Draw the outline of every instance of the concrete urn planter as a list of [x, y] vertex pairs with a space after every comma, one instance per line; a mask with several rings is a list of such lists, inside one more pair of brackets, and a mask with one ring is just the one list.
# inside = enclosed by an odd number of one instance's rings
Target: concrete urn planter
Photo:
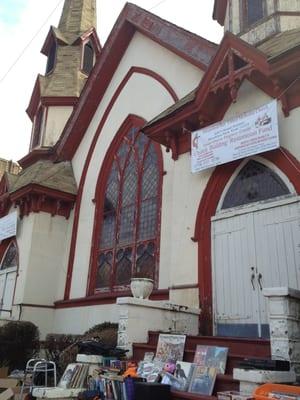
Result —
[[154, 284], [153, 280], [148, 278], [133, 278], [132, 277], [130, 286], [133, 297], [143, 299], [148, 299], [153, 290]]

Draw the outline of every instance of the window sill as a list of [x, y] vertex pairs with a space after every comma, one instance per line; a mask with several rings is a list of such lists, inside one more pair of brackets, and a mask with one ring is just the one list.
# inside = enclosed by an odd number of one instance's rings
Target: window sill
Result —
[[[68, 308], [73, 308], [91, 306], [96, 305], [109, 304], [113, 304], [116, 302], [116, 298], [121, 297], [132, 297], [131, 291], [123, 291], [125, 292], [101, 293], [90, 296], [85, 297], [59, 301], [55, 302], [55, 309]], [[150, 297], [150, 300], [169, 300], [169, 289], [158, 289], [153, 291]]]

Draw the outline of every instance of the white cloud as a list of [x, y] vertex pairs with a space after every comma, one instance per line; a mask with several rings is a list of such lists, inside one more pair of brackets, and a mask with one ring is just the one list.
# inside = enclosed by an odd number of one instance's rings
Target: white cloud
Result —
[[[23, 55], [0, 84], [0, 94], [1, 128], [0, 132], [1, 142], [0, 157], [17, 160], [27, 154], [31, 130], [31, 122], [25, 112], [29, 102], [35, 80], [38, 73], [43, 73], [45, 68], [46, 60], [44, 56], [39, 53], [51, 25], [57, 26], [61, 12], [63, 1], [29, 46]], [[32, 39], [59, 2], [59, 0], [44, 1], [38, 0], [27, 0], [26, 5], [20, 12], [18, 23], [10, 26], [5, 19], [0, 17], [0, 31], [2, 56], [0, 66], [0, 80]], [[161, 17], [213, 41], [219, 41], [223, 30], [211, 19], [213, 4], [213, 0], [186, 0], [182, 2], [178, 0], [166, 0], [151, 11]], [[98, 31], [102, 45], [103, 45], [115, 21], [125, 4], [125, 0], [98, 0]], [[138, 0], [136, 4], [148, 10], [160, 1], [156, 0]]]

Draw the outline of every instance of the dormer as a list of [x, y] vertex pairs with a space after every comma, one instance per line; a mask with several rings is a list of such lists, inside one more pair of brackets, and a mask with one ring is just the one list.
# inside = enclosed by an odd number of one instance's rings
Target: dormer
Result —
[[291, 1], [287, 0], [215, 0], [213, 18], [223, 25], [225, 31], [229, 31], [252, 45], [257, 45], [282, 32], [300, 27], [300, 0]]

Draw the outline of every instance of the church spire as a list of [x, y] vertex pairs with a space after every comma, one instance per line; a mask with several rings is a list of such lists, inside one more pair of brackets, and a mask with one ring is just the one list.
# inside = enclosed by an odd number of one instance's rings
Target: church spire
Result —
[[79, 34], [87, 31], [91, 28], [96, 28], [96, 0], [65, 0], [63, 10], [58, 27], [59, 30], [63, 33], [70, 33]]
[[42, 50], [43, 54], [47, 56], [47, 63], [45, 75], [39, 75], [27, 111], [33, 122], [33, 127], [30, 150], [45, 147], [50, 147], [54, 146], [61, 134], [67, 121], [70, 116], [88, 77], [101, 51], [100, 43], [96, 33], [96, 0], [65, 0], [63, 9], [58, 28], [51, 27]]

